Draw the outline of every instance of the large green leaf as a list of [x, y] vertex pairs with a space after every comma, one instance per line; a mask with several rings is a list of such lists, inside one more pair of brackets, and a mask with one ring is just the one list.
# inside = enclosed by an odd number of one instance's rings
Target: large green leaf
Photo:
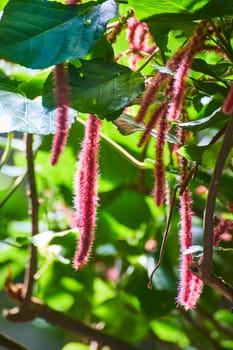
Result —
[[3, 17], [0, 23], [0, 57], [20, 64], [32, 68], [44, 68], [71, 59], [76, 59], [87, 55], [98, 40], [105, 29], [107, 22], [115, 15], [116, 7], [114, 0], [101, 1], [95, 2], [92, 1], [82, 5], [64, 5], [59, 3], [41, 0], [11, 0], [6, 6]]
[[[144, 91], [144, 80], [141, 74], [136, 72], [133, 72], [126, 67], [115, 63], [97, 59], [95, 60], [82, 61], [80, 67], [76, 68], [72, 65], [69, 66], [69, 85], [71, 90], [70, 93], [70, 106], [80, 112], [88, 113], [92, 113], [108, 119], [115, 119], [119, 115], [111, 115], [112, 113], [121, 109], [127, 105], [141, 93]], [[52, 86], [52, 77], [51, 74], [45, 85], [43, 97], [43, 102], [47, 108], [54, 108], [55, 104]]]
[[[0, 90], [0, 132], [19, 131], [36, 134], [44, 135], [54, 133], [56, 128], [56, 110], [48, 110], [42, 106], [40, 99], [31, 100], [26, 98], [19, 94], [7, 91]], [[71, 125], [74, 121], [76, 113], [75, 111], [70, 109], [69, 114], [69, 124]]]
[[143, 18], [150, 17], [154, 15], [162, 14], [167, 13], [192, 13], [201, 8], [209, 1], [207, 0], [194, 1], [192, 0], [151, 0], [143, 1], [133, 0], [129, 0], [129, 4], [134, 7], [137, 18]]
[[202, 0], [198, 1], [188, 0], [151, 0], [145, 1], [129, 0], [129, 4], [134, 7], [136, 16], [140, 19], [145, 19], [150, 26], [150, 30], [154, 36], [157, 44], [164, 53], [167, 49], [168, 35], [171, 30], [181, 30], [187, 37], [191, 35], [192, 31], [196, 24], [196, 20], [213, 18], [221, 16], [228, 16], [233, 15], [233, 2], [229, 0], [224, 1], [219, 7], [219, 0]]
[[226, 0], [219, 5], [219, 0], [201, 0], [197, 1], [191, 0], [150, 0], [144, 1], [132, 0], [128, 0], [129, 4], [134, 7], [136, 16], [141, 19], [151, 17], [155, 15], [168, 14], [176, 14], [180, 13], [185, 14], [195, 14], [196, 19], [205, 18], [212, 18], [220, 16], [228, 15], [228, 16], [233, 14], [233, 4], [232, 0]]

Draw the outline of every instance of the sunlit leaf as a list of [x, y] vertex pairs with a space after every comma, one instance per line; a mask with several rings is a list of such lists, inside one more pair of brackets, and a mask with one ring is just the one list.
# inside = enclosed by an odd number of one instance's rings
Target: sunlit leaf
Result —
[[105, 29], [107, 22], [116, 14], [116, 3], [112, 0], [103, 1], [96, 2], [92, 1], [82, 5], [76, 6], [60, 4], [53, 1], [35, 0], [10, 0], [5, 9], [3, 17], [0, 23], [0, 57], [20, 64], [32, 68], [43, 68], [66, 61], [70, 59], [76, 59], [87, 55], [98, 40]]
[[[5, 91], [0, 90], [0, 132], [3, 133], [15, 130], [34, 134], [45, 135], [55, 133], [56, 127], [56, 118], [57, 114], [56, 110], [48, 110], [42, 106], [41, 99], [30, 100], [22, 96], [22, 95], [11, 92]], [[75, 119], [76, 111], [69, 109], [69, 126], [71, 126]]]
[[182, 253], [183, 255], [194, 254], [203, 252], [203, 247], [199, 245], [194, 245], [192, 246], [191, 246], [188, 248]]

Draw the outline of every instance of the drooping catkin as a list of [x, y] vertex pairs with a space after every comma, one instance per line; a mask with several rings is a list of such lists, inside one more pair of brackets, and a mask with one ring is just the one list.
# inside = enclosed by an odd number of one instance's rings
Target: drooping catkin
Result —
[[59, 157], [64, 149], [67, 140], [69, 129], [68, 122], [69, 100], [68, 94], [69, 90], [66, 67], [64, 63], [60, 63], [55, 66], [53, 71], [54, 85], [54, 92], [56, 101], [57, 109], [57, 122], [56, 131], [54, 136], [53, 141], [51, 156], [51, 164], [54, 165], [58, 162]]
[[[177, 300], [178, 305], [182, 306], [187, 310], [195, 308], [203, 288], [203, 283], [200, 279], [193, 275], [190, 269], [190, 265], [193, 260], [193, 254], [186, 254], [187, 249], [193, 245], [192, 228], [192, 196], [190, 191], [188, 187], [183, 189], [183, 190], [180, 196], [180, 205], [179, 209], [180, 215], [180, 229], [179, 233], [180, 253], [179, 280]], [[178, 156], [179, 160], [180, 172], [181, 174], [180, 179], [181, 189], [186, 181], [187, 171], [187, 160], [181, 156]], [[179, 130], [178, 135], [180, 139], [181, 143], [184, 143], [187, 135], [187, 131]]]
[[77, 247], [73, 261], [73, 265], [75, 269], [79, 269], [86, 265], [89, 258], [94, 237], [96, 221], [96, 211], [98, 203], [97, 187], [98, 167], [99, 137], [99, 135], [101, 120], [93, 115], [90, 115], [86, 125], [85, 134], [78, 160], [77, 169], [74, 182], [75, 192], [74, 204], [76, 213], [76, 221], [75, 226], [79, 229], [80, 235], [78, 242]]

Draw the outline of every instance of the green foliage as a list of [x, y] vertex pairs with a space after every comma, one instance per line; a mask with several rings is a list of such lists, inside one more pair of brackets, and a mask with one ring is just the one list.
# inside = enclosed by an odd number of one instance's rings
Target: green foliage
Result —
[[115, 15], [116, 7], [114, 1], [110, 0], [96, 4], [96, 2], [89, 2], [77, 8], [76, 6], [67, 6], [54, 2], [37, 0], [35, 1], [11, 0], [6, 6], [3, 17], [0, 24], [0, 44], [1, 42], [0, 56], [4, 58], [31, 68], [45, 68], [62, 62], [69, 59], [77, 59], [84, 56], [89, 53], [103, 32], [108, 21]]
[[[70, 96], [70, 106], [80, 112], [96, 114], [102, 118], [105, 117], [109, 120], [115, 119], [119, 114], [114, 114], [112, 113], [120, 110], [136, 98], [139, 94], [143, 92], [144, 86], [143, 77], [139, 73], [130, 71], [127, 67], [112, 62], [108, 62], [99, 59], [95, 60], [80, 61], [78, 69], [71, 65], [69, 67], [69, 85], [71, 89]], [[52, 85], [52, 79], [51, 75], [46, 83], [43, 97], [45, 106], [51, 108], [55, 106], [54, 96], [51, 89]]]
[[[0, 123], [1, 121], [0, 131], [1, 133], [13, 131], [17, 131], [35, 134], [43, 135], [54, 134], [56, 129], [56, 109], [50, 111], [43, 107], [40, 99], [36, 99], [32, 101], [22, 96], [22, 95], [11, 92], [5, 91], [0, 91]], [[69, 116], [69, 126], [71, 126], [74, 121], [76, 115], [76, 111], [70, 109]], [[15, 113], [15, 108], [17, 108], [17, 113]]]
[[[34, 276], [33, 295], [61, 315], [69, 315], [79, 322], [76, 330], [63, 320], [63, 330], [52, 334], [51, 350], [87, 350], [92, 337], [83, 331], [88, 326], [101, 333], [104, 345], [106, 334], [121, 342], [117, 350], [127, 343], [127, 349], [173, 349], [195, 350], [232, 348], [232, 333], [233, 319], [228, 305], [212, 288], [206, 287], [196, 310], [188, 313], [176, 307], [178, 276], [180, 218], [178, 213], [180, 192], [176, 197], [163, 263], [153, 276], [153, 290], [147, 288], [150, 274], [158, 261], [172, 196], [180, 178], [178, 155], [183, 157], [192, 176], [186, 180], [193, 197], [193, 245], [182, 254], [186, 255], [192, 253], [197, 261], [203, 253], [203, 219], [208, 191], [225, 130], [231, 117], [224, 114], [222, 108], [232, 82], [233, 47], [233, 2], [214, 0], [139, 0], [117, 1], [110, 0], [84, 1], [78, 5], [68, 5], [63, 1], [29, 0], [5, 0], [0, 2], [3, 15], [0, 24], [0, 181], [0, 288], [4, 297], [4, 283], [11, 273], [13, 286], [24, 283], [26, 267], [29, 261], [31, 243], [37, 250], [38, 261]], [[208, 48], [195, 57], [186, 82], [183, 120], [169, 122], [169, 131], [166, 137], [165, 160], [168, 204], [157, 208], [152, 197], [154, 187], [155, 145], [159, 131], [153, 129], [148, 143], [144, 149], [137, 146], [146, 123], [136, 123], [135, 118], [148, 82], [157, 72], [175, 75], [165, 64], [181, 46], [186, 45], [199, 21], [208, 19]], [[79, 234], [74, 225], [73, 195], [77, 158], [82, 142], [87, 116], [90, 112], [102, 120], [100, 146], [98, 190], [99, 200], [95, 241], [89, 263], [84, 269], [76, 271], [71, 266]], [[65, 62], [69, 85], [69, 124], [70, 132], [66, 146], [56, 167], [50, 166], [51, 136], [55, 132], [57, 110], [52, 69], [54, 65]], [[137, 18], [147, 23], [157, 45], [157, 50], [152, 55], [130, 49], [126, 37], [127, 25], [123, 16], [120, 21], [123, 26], [115, 41], [108, 38], [115, 29], [119, 30], [119, 14], [125, 16], [132, 7]], [[216, 224], [221, 219], [233, 219], [231, 206], [233, 202], [232, 183], [232, 149], [229, 154], [218, 187], [215, 215]], [[232, 268], [232, 242], [223, 241], [214, 251], [214, 267], [218, 275], [231, 282]], [[37, 233], [32, 237], [32, 195], [29, 190], [30, 179], [28, 160], [33, 160], [39, 207]], [[48, 347], [44, 334], [50, 329], [46, 323], [36, 320], [32, 323], [40, 338], [39, 349]], [[37, 350], [35, 341], [30, 339], [27, 331], [20, 337], [8, 323], [7, 331], [30, 348]], [[33, 133], [33, 156], [29, 157], [24, 138]], [[140, 55], [139, 70], [130, 70], [133, 55]], [[151, 110], [168, 97], [159, 92], [151, 106]], [[2, 310], [13, 306], [8, 297], [0, 302]], [[182, 144], [177, 133], [178, 128], [189, 134]], [[1, 319], [0, 326], [4, 331], [5, 323]], [[69, 330], [78, 332], [74, 336]], [[218, 45], [218, 50], [210, 49]]]

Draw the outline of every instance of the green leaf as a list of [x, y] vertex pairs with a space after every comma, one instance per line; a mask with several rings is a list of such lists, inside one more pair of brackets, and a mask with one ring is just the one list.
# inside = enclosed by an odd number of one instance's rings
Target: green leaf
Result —
[[187, 159], [193, 161], [197, 161], [195, 162], [201, 163], [202, 158], [203, 154], [208, 148], [208, 146], [203, 146], [189, 145], [188, 145], [180, 147], [177, 151], [178, 153]]
[[196, 25], [193, 21], [195, 17], [191, 14], [187, 13], [168, 13], [166, 14], [162, 14], [156, 15], [148, 19], [149, 29], [156, 39], [157, 44], [163, 52], [167, 51], [168, 37], [170, 30], [182, 30], [184, 37], [191, 36]]
[[233, 4], [232, 0], [225, 0], [219, 7], [219, 0], [201, 0], [197, 1], [189, 0], [151, 0], [143, 1], [133, 0], [129, 0], [128, 2], [133, 8], [134, 6], [136, 16], [141, 19], [150, 17], [155, 15], [164, 14], [178, 13], [189, 14], [194, 14], [196, 19], [207, 18], [212, 18], [227, 15], [225, 16], [229, 16], [233, 14]]
[[11, 0], [6, 6], [3, 17], [0, 23], [0, 56], [6, 59], [31, 68], [43, 68], [63, 62], [67, 60], [76, 59], [87, 55], [98, 40], [105, 29], [107, 22], [116, 14], [116, 3], [112, 0], [94, 2], [92, 1], [82, 5], [64, 5], [53, 1], [33, 0]]
[[[81, 66], [76, 69], [73, 65], [69, 65], [69, 85], [71, 89], [70, 94], [70, 106], [80, 112], [96, 114], [102, 118], [113, 119], [117, 118], [119, 114], [112, 114], [112, 113], [120, 110], [134, 100], [138, 95], [144, 91], [144, 80], [141, 74], [136, 72], [133, 72], [126, 67], [112, 62], [108, 62], [99, 59], [93, 60], [81, 61]], [[54, 109], [55, 103], [52, 87], [52, 77], [51, 74], [45, 85], [43, 97], [43, 102], [46, 107]]]
[[89, 345], [85, 345], [81, 343], [77, 342], [71, 342], [67, 344], [61, 349], [64, 350], [89, 350], [90, 348], [90, 346]]
[[191, 78], [192, 81], [196, 89], [200, 91], [198, 92], [202, 92], [208, 95], [214, 95], [218, 93], [224, 96], [226, 95], [226, 88], [218, 83], [210, 81], [211, 82], [198, 80], [197, 79]]
[[[120, 117], [115, 120], [114, 123], [122, 135], [127, 135], [140, 131], [145, 131], [146, 126], [144, 124], [140, 123], [141, 124], [136, 123], [132, 117], [126, 114], [121, 114]], [[166, 136], [166, 140], [170, 143], [175, 144], [179, 144], [180, 142], [178, 138], [174, 135], [170, 133], [169, 132]], [[152, 130], [151, 135], [152, 137], [157, 138], [157, 134], [156, 130]]]
[[206, 105], [204, 105], [199, 114], [199, 118], [195, 120], [189, 122], [181, 123], [177, 123], [179, 126], [185, 129], [191, 130], [191, 131], [195, 132], [206, 129], [210, 127], [216, 128], [221, 127], [229, 120], [228, 116], [224, 115], [221, 111], [220, 101], [213, 99]]
[[[43, 107], [40, 99], [30, 100], [26, 98], [19, 94], [11, 92], [5, 91], [0, 90], [0, 133], [12, 131], [19, 131], [29, 133], [44, 135], [50, 134], [55, 132], [56, 128], [56, 110], [50, 111]], [[69, 109], [69, 126], [71, 126], [75, 119], [76, 111]]]
[[211, 18], [223, 16], [232, 16], [233, 14], [233, 4], [232, 0], [225, 0], [220, 4], [219, 0], [208, 0], [208, 1], [205, 6], [204, 6], [197, 11], [196, 12], [196, 17], [203, 18]]
[[168, 13], [193, 13], [197, 10], [203, 7], [209, 0], [192, 1], [194, 0], [150, 0], [144, 1], [132, 0], [128, 0], [129, 4], [134, 7], [137, 18], [143, 18], [150, 17], [154, 15]]
[[226, 70], [230, 68], [230, 64], [228, 63], [210, 64], [209, 64], [202, 59], [194, 59], [194, 61], [192, 65], [192, 69], [199, 72], [212, 76], [218, 79], [218, 75], [219, 76], [223, 75], [226, 71]]
[[203, 247], [199, 245], [192, 245], [183, 252], [182, 255], [194, 254], [199, 253], [199, 254], [203, 252]]
[[174, 321], [172, 322], [168, 319], [163, 320], [159, 319], [161, 320], [155, 320], [151, 322], [151, 326], [154, 333], [161, 339], [165, 341], [172, 342], [179, 345], [179, 347], [184, 349], [184, 348], [188, 349], [188, 346], [190, 342], [189, 339], [186, 334], [182, 330], [182, 326], [181, 328], [180, 324], [176, 324]]

